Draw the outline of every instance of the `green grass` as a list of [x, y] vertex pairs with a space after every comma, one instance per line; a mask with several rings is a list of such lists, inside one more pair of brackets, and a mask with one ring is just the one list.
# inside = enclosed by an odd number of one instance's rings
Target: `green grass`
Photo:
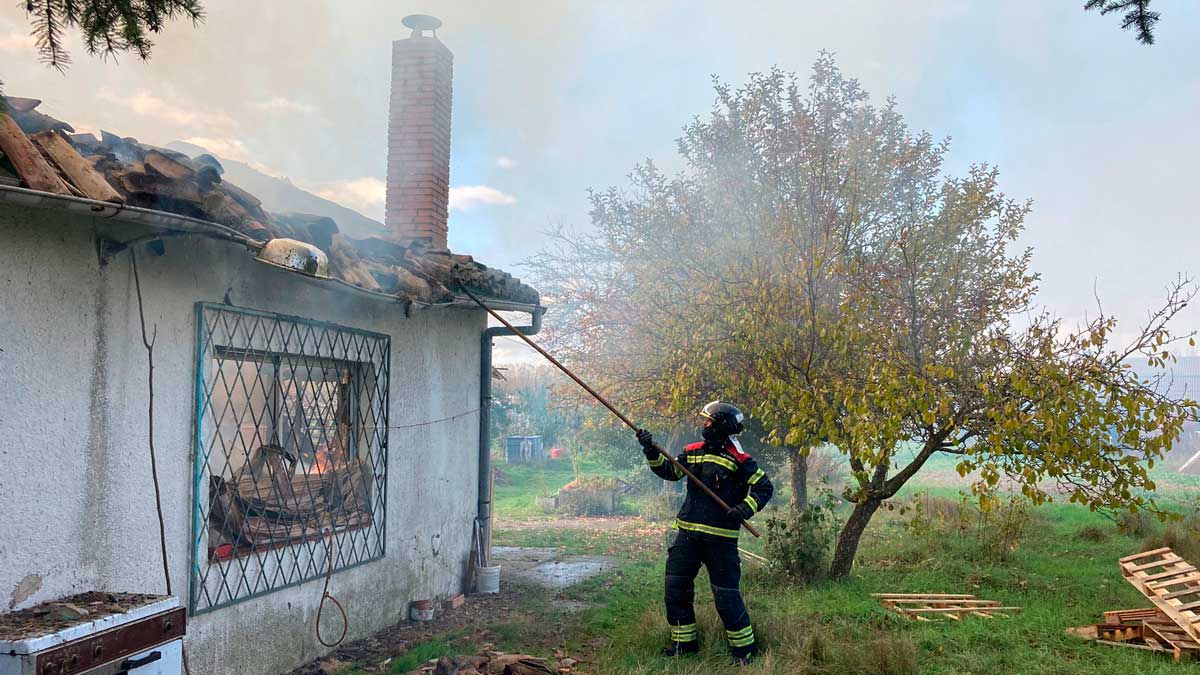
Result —
[[[1120, 534], [1110, 522], [1075, 506], [1053, 505], [1040, 510], [1029, 535], [1009, 563], [987, 559], [973, 535], [914, 537], [904, 530], [895, 515], [882, 515], [867, 534], [853, 578], [844, 582], [825, 582], [806, 588], [774, 586], [755, 568], [747, 568], [742, 585], [761, 639], [774, 655], [746, 673], [1147, 673], [1177, 673], [1181, 667], [1158, 655], [1097, 645], [1063, 634], [1066, 627], [1098, 622], [1103, 610], [1146, 606], [1150, 604], [1120, 578], [1115, 560], [1141, 548], [1141, 539]], [[613, 645], [598, 656], [598, 672], [623, 674], [725, 672], [728, 665], [718, 623], [703, 577], [697, 580], [697, 607], [705, 644], [702, 658], [674, 661], [655, 656], [667, 636], [660, 606], [661, 562], [632, 566], [622, 592], [590, 625], [613, 636]], [[908, 621], [885, 610], [869, 595], [874, 592], [967, 592], [1024, 608], [1010, 619], [967, 618], [960, 622], [930, 623]], [[1103, 541], [1088, 541], [1077, 534], [1089, 526], [1107, 533]]]
[[[519, 464], [510, 464], [499, 461], [492, 465], [505, 475], [503, 481], [495, 486], [493, 507], [495, 515], [509, 519], [542, 519], [550, 517], [534, 504], [535, 497], [550, 496], [577, 477], [570, 459], [559, 459], [541, 463]], [[617, 472], [595, 462], [585, 461], [578, 466], [581, 475], [618, 476]]]
[[[1098, 622], [1104, 610], [1146, 606], [1150, 603], [1121, 579], [1115, 560], [1141, 549], [1154, 536], [1121, 534], [1112, 521], [1080, 507], [1056, 502], [1034, 510], [1035, 518], [1010, 561], [989, 559], [973, 530], [964, 535], [943, 531], [917, 537], [905, 529], [899, 512], [881, 512], [865, 535], [852, 579], [842, 582], [824, 582], [807, 588], [774, 586], [761, 570], [746, 564], [742, 585], [759, 634], [770, 655], [745, 673], [1114, 673], [1178, 673], [1182, 667], [1159, 655], [1096, 645], [1064, 634], [1067, 627]], [[595, 672], [622, 675], [665, 673], [680, 675], [731, 671], [704, 574], [697, 581], [697, 609], [703, 637], [703, 654], [697, 659], [670, 660], [657, 656], [667, 637], [661, 604], [664, 539], [656, 536], [631, 557], [617, 577], [595, 579], [573, 590], [598, 604], [583, 616], [578, 644], [596, 636], [609, 636], [611, 644], [595, 653]], [[931, 623], [909, 621], [887, 611], [869, 596], [874, 592], [965, 592], [1024, 608], [1009, 619], [968, 618], [959, 622]], [[556, 546], [566, 553], [604, 553], [620, 547], [628, 534], [536, 529], [510, 533], [497, 532], [497, 541], [512, 545]], [[1164, 501], [1181, 506], [1187, 502], [1170, 488], [1188, 487], [1190, 477], [1166, 477]], [[959, 488], [938, 485], [908, 489], [954, 500]], [[741, 546], [761, 553], [763, 542], [744, 536]]]
[[[1144, 674], [1149, 675], [1200, 671], [1160, 655], [1093, 644], [1064, 634], [1067, 627], [1099, 622], [1102, 611], [1149, 606], [1148, 602], [1121, 578], [1115, 561], [1162, 537], [1165, 527], [1150, 520], [1145, 533], [1123, 534], [1112, 521], [1078, 506], [1055, 502], [1037, 509], [1017, 550], [1005, 562], [988, 556], [974, 527], [963, 534], [935, 528], [919, 536], [906, 529], [899, 511], [880, 511], [864, 537], [852, 578], [842, 582], [827, 581], [806, 587], [776, 585], [754, 563], [744, 563], [743, 588], [758, 635], [768, 653], [757, 665], [736, 672], [730, 665], [704, 572], [696, 582], [697, 613], [702, 635], [702, 655], [673, 661], [657, 655], [668, 637], [661, 602], [667, 535], [665, 523], [634, 522], [619, 530], [543, 528], [497, 529], [494, 534], [495, 545], [553, 547], [565, 554], [609, 554], [623, 560], [618, 570], [588, 580], [560, 594], [522, 589], [522, 615], [499, 618], [487, 626], [488, 638], [501, 649], [549, 657], [557, 647], [589, 659], [585, 672], [612, 675], [699, 675], [703, 673], [908, 675], [914, 673]], [[928, 592], [969, 593], [1024, 608], [1009, 619], [966, 618], [942, 623], [913, 622], [885, 610], [870, 595], [875, 592]], [[537, 465], [499, 465], [509, 482], [496, 488], [496, 513], [505, 519], [537, 521], [549, 518], [533, 505], [533, 497], [553, 492], [576, 476], [568, 461]], [[472, 653], [471, 636], [442, 636], [414, 647], [392, 662], [390, 672], [408, 672], [437, 655]], [[1200, 484], [1194, 477], [1158, 475], [1164, 502], [1184, 509]], [[902, 498], [918, 492], [955, 502], [960, 490], [939, 480], [937, 485], [908, 488]], [[591, 604], [584, 612], [567, 613], [555, 602], [561, 598]], [[763, 542], [744, 535], [739, 545], [761, 554]], [[583, 466], [583, 473], [607, 475], [599, 466]]]

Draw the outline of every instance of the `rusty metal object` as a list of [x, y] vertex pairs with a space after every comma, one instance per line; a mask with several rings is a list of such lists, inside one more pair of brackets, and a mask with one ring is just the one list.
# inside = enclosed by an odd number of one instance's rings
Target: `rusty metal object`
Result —
[[79, 673], [182, 637], [185, 633], [186, 609], [180, 608], [175, 610], [122, 626], [76, 641], [65, 644], [38, 654], [34, 671], [39, 674], [68, 675]]

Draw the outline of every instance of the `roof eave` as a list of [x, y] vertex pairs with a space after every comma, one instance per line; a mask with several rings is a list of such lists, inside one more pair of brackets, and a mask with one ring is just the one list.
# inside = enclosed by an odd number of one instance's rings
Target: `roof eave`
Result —
[[[184, 232], [217, 238], [239, 244], [256, 254], [265, 244], [224, 225], [172, 213], [66, 195], [61, 195], [0, 184], [0, 203], [29, 208], [54, 209], [111, 221], [139, 225], [161, 234], [175, 234]], [[332, 285], [337, 290], [366, 298], [393, 303], [401, 303], [405, 300], [398, 296], [366, 289], [333, 277], [317, 277], [295, 272], [300, 277], [324, 286]], [[485, 305], [495, 310], [532, 313], [545, 311], [542, 306], [483, 297]], [[452, 302], [430, 304], [413, 301], [415, 307], [435, 307], [476, 308], [476, 304], [464, 295], [457, 294]]]

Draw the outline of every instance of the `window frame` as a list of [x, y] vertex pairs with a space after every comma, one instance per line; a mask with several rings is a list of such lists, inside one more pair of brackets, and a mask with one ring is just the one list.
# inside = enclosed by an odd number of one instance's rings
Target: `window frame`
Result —
[[[209, 383], [209, 368], [218, 373], [225, 359], [237, 361], [239, 370], [247, 363], [271, 364], [272, 382], [282, 381], [279, 375], [281, 359], [286, 359], [294, 374], [296, 363], [342, 364], [353, 367], [355, 384], [348, 394], [354, 411], [348, 441], [347, 456], [370, 462], [372, 482], [369, 503], [370, 520], [364, 524], [333, 524], [334, 574], [386, 557], [387, 509], [388, 418], [390, 403], [391, 336], [313, 319], [201, 301], [195, 304], [196, 329], [194, 412], [191, 570], [189, 576], [189, 614], [196, 615], [227, 607], [320, 578], [326, 573], [330, 541], [328, 531], [255, 544], [223, 558], [209, 542], [209, 505], [210, 456], [219, 445], [228, 465], [232, 443], [206, 442], [214, 423], [210, 404], [217, 389], [215, 373]], [[266, 324], [281, 332], [255, 336], [254, 330], [244, 330], [245, 340], [281, 338], [286, 348], [293, 339], [299, 342], [300, 350], [274, 350], [233, 344], [241, 321], [253, 322], [256, 327]], [[217, 344], [213, 320], [228, 321], [226, 315], [233, 316], [234, 328], [225, 334], [227, 344]], [[371, 425], [363, 425], [361, 402], [368, 379], [374, 398], [367, 396]], [[269, 441], [278, 438], [279, 413], [275, 410]], [[365, 428], [368, 429], [366, 459], [359, 451]], [[288, 556], [293, 571], [283, 574], [284, 556]], [[273, 399], [263, 406], [266, 413], [280, 402]], [[214, 594], [210, 589], [212, 575], [219, 583]], [[231, 571], [238, 573], [232, 587], [228, 582]], [[339, 354], [352, 348], [354, 358]], [[299, 563], [307, 553], [307, 566]], [[273, 559], [277, 569], [268, 572]], [[247, 582], [250, 569], [256, 577]], [[348, 536], [351, 552], [345, 552]], [[361, 532], [361, 540], [352, 537]], [[314, 353], [304, 351], [314, 346]]]

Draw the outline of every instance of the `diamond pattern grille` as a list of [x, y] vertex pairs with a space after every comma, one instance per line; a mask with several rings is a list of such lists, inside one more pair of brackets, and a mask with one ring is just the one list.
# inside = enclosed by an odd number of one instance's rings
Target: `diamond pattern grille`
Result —
[[334, 571], [384, 556], [390, 337], [325, 323], [214, 304], [197, 304], [198, 343], [196, 413], [195, 523], [190, 605], [195, 614], [322, 576], [332, 552]]

